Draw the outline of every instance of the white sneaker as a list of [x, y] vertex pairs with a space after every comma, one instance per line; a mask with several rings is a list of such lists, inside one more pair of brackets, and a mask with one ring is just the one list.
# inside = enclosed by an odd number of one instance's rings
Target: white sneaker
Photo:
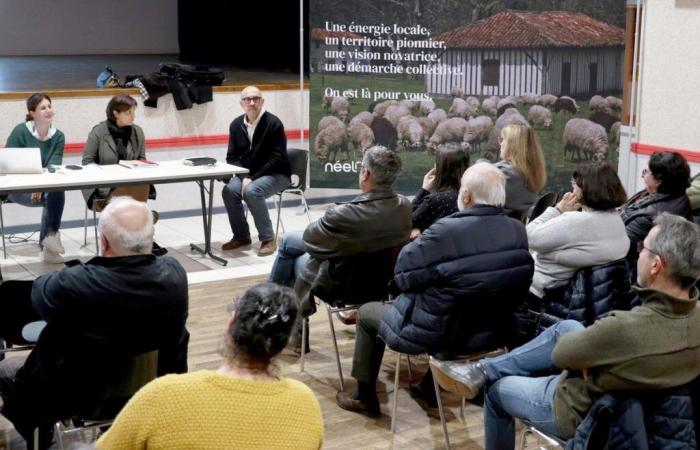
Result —
[[43, 247], [51, 250], [56, 253], [60, 253], [61, 254], [66, 252], [61, 242], [60, 237], [60, 232], [54, 232], [56, 233], [47, 234], [42, 242]]
[[[61, 264], [65, 262], [64, 258], [57, 252], [49, 248], [48, 246], [44, 245], [41, 255], [44, 262], [51, 264]], [[44, 242], [47, 240], [45, 238]]]

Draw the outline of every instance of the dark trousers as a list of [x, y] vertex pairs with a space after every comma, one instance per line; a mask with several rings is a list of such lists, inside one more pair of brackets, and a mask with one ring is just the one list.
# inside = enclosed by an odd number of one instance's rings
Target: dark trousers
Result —
[[361, 306], [358, 311], [356, 339], [353, 360], [352, 371], [352, 375], [358, 382], [371, 383], [376, 383], [381, 365], [385, 348], [384, 342], [378, 338], [378, 332], [382, 317], [384, 313], [390, 306], [381, 302], [370, 302]]
[[0, 338], [12, 344], [24, 344], [28, 343], [22, 337], [22, 329], [26, 324], [43, 319], [33, 310], [31, 302], [31, 294], [33, 281], [16, 281], [12, 280], [0, 284], [0, 329]]

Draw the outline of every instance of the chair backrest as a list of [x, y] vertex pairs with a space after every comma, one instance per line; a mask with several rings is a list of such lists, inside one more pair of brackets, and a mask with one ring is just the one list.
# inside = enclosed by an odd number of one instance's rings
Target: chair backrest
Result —
[[307, 172], [309, 152], [306, 150], [295, 148], [287, 148], [287, 155], [292, 177], [293, 176], [297, 176], [297, 180], [292, 179], [292, 184], [289, 188], [305, 191], [306, 188]]
[[614, 309], [621, 310], [628, 310], [631, 306], [630, 283], [628, 265], [626, 259], [622, 259], [605, 264], [579, 269], [570, 281], [545, 289], [538, 333], [560, 320], [571, 319], [580, 321], [583, 325], [588, 326]]
[[104, 390], [99, 394], [94, 404], [78, 414], [80, 419], [87, 420], [108, 420], [113, 419], [133, 395], [142, 387], [156, 378], [158, 363], [158, 350], [155, 350], [127, 358], [120, 371], [115, 372], [110, 380], [105, 380]]
[[548, 207], [555, 205], [556, 199], [556, 193], [552, 192], [547, 192], [539, 197], [535, 203], [530, 214], [528, 218], [528, 222], [531, 222], [544, 212]]

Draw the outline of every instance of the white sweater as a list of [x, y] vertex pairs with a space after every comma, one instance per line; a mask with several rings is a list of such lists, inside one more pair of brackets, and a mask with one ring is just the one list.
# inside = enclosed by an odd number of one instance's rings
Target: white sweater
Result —
[[626, 257], [630, 243], [622, 220], [616, 211], [581, 211], [561, 213], [553, 207], [549, 208], [526, 227], [530, 250], [535, 260], [535, 270], [530, 291], [539, 297], [544, 295], [543, 289], [558, 281], [570, 280], [578, 269], [610, 262]]

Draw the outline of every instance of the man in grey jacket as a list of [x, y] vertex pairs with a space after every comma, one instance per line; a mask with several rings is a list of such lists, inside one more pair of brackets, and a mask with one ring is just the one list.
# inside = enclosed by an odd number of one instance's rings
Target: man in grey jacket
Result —
[[[431, 365], [437, 372], [438, 382], [446, 389], [472, 399], [487, 385], [484, 407], [485, 449], [514, 448], [514, 417], [524, 418], [536, 424], [544, 432], [566, 439], [570, 438], [595, 401], [607, 392], [670, 388], [687, 384], [700, 375], [700, 309], [698, 305], [699, 290], [694, 286], [700, 276], [700, 227], [678, 216], [662, 214], [644, 240], [640, 241], [636, 291], [643, 303], [630, 311], [615, 311], [586, 329], [577, 321], [567, 320], [557, 323], [529, 342], [504, 355], [473, 364], [431, 360]], [[557, 369], [565, 369], [559, 375], [551, 375]]]
[[337, 269], [350, 270], [342, 261], [358, 256], [401, 245], [409, 240], [412, 207], [410, 201], [392, 190], [392, 186], [401, 169], [401, 162], [397, 153], [376, 145], [365, 153], [359, 175], [359, 184], [362, 194], [348, 202], [339, 203], [328, 208], [323, 217], [309, 225], [303, 233], [288, 233], [284, 235], [268, 281], [294, 287], [301, 300], [305, 316], [313, 313], [314, 305], [310, 298], [310, 293], [318, 288], [330, 292], [338, 289], [337, 282], [346, 279], [347, 273], [338, 273]]

